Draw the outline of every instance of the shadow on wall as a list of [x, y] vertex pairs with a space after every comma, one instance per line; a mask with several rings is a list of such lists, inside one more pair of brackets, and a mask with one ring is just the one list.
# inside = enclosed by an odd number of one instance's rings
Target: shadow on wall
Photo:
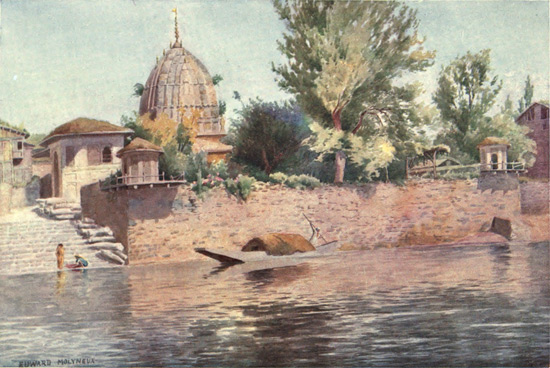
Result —
[[486, 190], [497, 191], [501, 190], [505, 192], [519, 189], [519, 182], [517, 174], [512, 174], [496, 172], [488, 172], [481, 174], [478, 180], [478, 184], [477, 189], [484, 191]]
[[128, 205], [128, 212], [132, 220], [161, 219], [166, 218], [172, 214], [174, 203], [177, 193], [177, 187], [165, 188], [167, 187], [156, 187], [154, 188], [140, 188], [136, 190], [129, 190]]
[[40, 178], [40, 198], [48, 198], [52, 197], [52, 176], [51, 174], [47, 174]]
[[25, 188], [25, 194], [26, 206], [30, 206], [35, 204], [37, 199], [40, 198], [41, 186], [41, 179], [37, 176], [33, 176], [31, 182], [26, 185]]

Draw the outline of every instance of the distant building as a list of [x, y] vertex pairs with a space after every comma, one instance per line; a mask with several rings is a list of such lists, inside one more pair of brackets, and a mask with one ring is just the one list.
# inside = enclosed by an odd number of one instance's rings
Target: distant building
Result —
[[536, 142], [536, 146], [537, 152], [535, 164], [527, 170], [527, 176], [535, 178], [549, 178], [550, 153], [549, 146], [549, 107], [546, 105], [541, 103], [535, 102], [528, 107], [516, 120], [518, 124], [529, 127], [531, 131], [527, 136]]
[[32, 150], [34, 145], [28, 143], [24, 140], [30, 136], [24, 131], [1, 124], [0, 125], [0, 183], [7, 183], [11, 185], [21, 186], [27, 184], [30, 180], [32, 176]]
[[116, 155], [124, 146], [125, 138], [134, 132], [130, 129], [113, 125], [108, 122], [85, 118], [78, 118], [62, 125], [53, 130], [40, 144], [48, 149], [48, 151], [41, 151], [38, 155], [49, 156], [51, 167], [51, 196], [60, 197], [76, 202], [80, 201], [80, 190], [82, 186], [95, 182], [106, 177], [120, 169], [121, 161]]
[[[183, 47], [179, 39], [176, 13], [175, 41], [153, 69], [150, 74], [141, 97], [139, 115], [149, 114], [152, 119], [161, 114], [166, 114], [171, 120], [181, 123], [185, 117], [190, 117], [194, 111], [199, 113], [196, 123], [197, 135], [193, 148], [194, 152], [201, 151], [207, 152], [207, 160], [211, 162], [225, 159], [226, 155], [231, 152], [232, 147], [219, 141], [226, 133], [219, 114], [219, 106], [212, 78], [203, 63]], [[186, 112], [182, 116], [182, 110]]]

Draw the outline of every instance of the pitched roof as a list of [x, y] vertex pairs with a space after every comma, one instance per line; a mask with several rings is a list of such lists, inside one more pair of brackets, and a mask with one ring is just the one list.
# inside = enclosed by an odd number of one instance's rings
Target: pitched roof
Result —
[[486, 137], [482, 142], [477, 145], [477, 148], [484, 146], [495, 145], [505, 145], [508, 147], [510, 147], [510, 145], [508, 141], [502, 138], [496, 137]]
[[125, 133], [129, 134], [134, 132], [132, 130], [124, 127], [114, 125], [108, 122], [104, 121], [80, 117], [59, 126], [52, 131], [40, 144], [43, 145], [50, 141], [55, 137], [73, 135], [107, 133]]
[[543, 103], [539, 102], [533, 102], [527, 107], [525, 109], [515, 120], [517, 121], [520, 120], [521, 117], [534, 106], [536, 105], [540, 105], [546, 108], [549, 108], [549, 106]]
[[134, 139], [127, 145], [117, 153], [117, 156], [120, 157], [125, 153], [133, 151], [151, 151], [158, 152], [162, 153], [163, 151], [160, 147], [148, 141], [138, 137]]

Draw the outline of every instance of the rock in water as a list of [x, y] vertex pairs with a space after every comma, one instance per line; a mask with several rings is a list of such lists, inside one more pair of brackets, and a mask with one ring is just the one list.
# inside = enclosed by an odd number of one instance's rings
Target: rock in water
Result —
[[305, 252], [314, 251], [315, 247], [307, 240], [303, 236], [296, 234], [272, 233], [251, 239], [241, 250], [245, 252], [256, 251], [265, 251], [267, 254], [276, 256], [283, 255], [289, 255], [298, 252]]

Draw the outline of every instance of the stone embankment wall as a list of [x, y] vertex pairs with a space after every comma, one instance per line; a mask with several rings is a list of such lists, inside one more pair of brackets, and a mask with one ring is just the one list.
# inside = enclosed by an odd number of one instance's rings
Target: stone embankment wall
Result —
[[523, 214], [543, 214], [549, 212], [550, 190], [550, 185], [548, 181], [532, 181], [521, 184], [521, 210]]
[[449, 242], [489, 228], [493, 216], [511, 219], [515, 238], [526, 241], [529, 235], [521, 222], [520, 190], [481, 190], [475, 181], [423, 181], [400, 187], [390, 184], [349, 185], [339, 186], [326, 185], [312, 190], [296, 190], [277, 185], [266, 184], [255, 190], [245, 202], [218, 188], [207, 192], [201, 200], [188, 187], [168, 188], [144, 188], [105, 192], [100, 192], [97, 184], [84, 188], [82, 194], [83, 215], [93, 218], [98, 224], [112, 227], [117, 239], [127, 247], [130, 262], [167, 258], [181, 260], [200, 257], [192, 250], [196, 247], [209, 247], [237, 249], [253, 237], [271, 232], [299, 233], [309, 238], [311, 232], [309, 224], [303, 215], [307, 215], [321, 230], [327, 240], [337, 239], [349, 244], [349, 248], [368, 248], [378, 246], [395, 246]]

